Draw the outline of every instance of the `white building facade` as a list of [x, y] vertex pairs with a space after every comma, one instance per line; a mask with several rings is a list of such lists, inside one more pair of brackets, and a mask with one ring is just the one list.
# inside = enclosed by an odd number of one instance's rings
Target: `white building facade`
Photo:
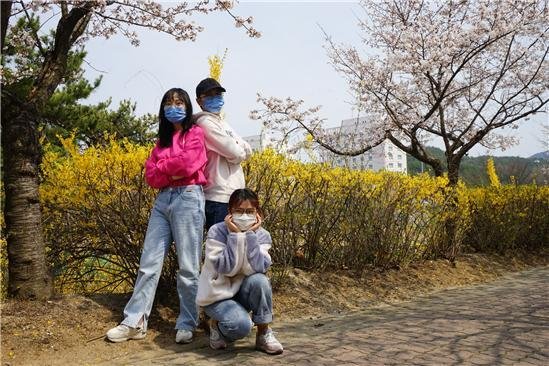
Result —
[[258, 151], [262, 150], [261, 138], [260, 135], [255, 135], [251, 136], [243, 137], [244, 140], [249, 143], [253, 151]]
[[[320, 160], [335, 166], [345, 167], [351, 169], [355, 169], [364, 170], [368, 169], [378, 171], [383, 170], [407, 174], [407, 159], [406, 154], [387, 139], [379, 145], [362, 154], [355, 156], [349, 156], [337, 155], [324, 148], [320, 151]], [[348, 119], [342, 121], [341, 127], [327, 129], [326, 134], [335, 136], [334, 143], [335, 147], [344, 150], [353, 150], [350, 146], [350, 142], [354, 137], [360, 134], [367, 122], [365, 119]], [[356, 144], [355, 148], [359, 148], [361, 144]]]
[[[316, 151], [305, 154], [294, 155], [294, 158], [305, 161], [314, 161], [327, 163], [333, 166], [345, 167], [350, 169], [379, 171], [383, 170], [407, 174], [407, 159], [406, 154], [387, 139], [379, 145], [362, 154], [355, 156], [351, 156], [337, 155], [322, 147], [315, 148]], [[335, 147], [344, 151], [353, 149], [352, 145], [352, 140], [359, 136], [364, 139], [365, 128], [367, 120], [363, 118], [359, 119], [351, 119], [343, 120], [340, 127], [326, 129], [326, 133], [330, 138], [330, 143]], [[275, 143], [276, 139], [267, 133], [244, 137], [244, 140], [248, 142], [254, 151], [258, 151], [270, 147], [274, 148], [279, 152], [284, 154], [286, 151], [286, 146], [282, 147]], [[361, 144], [357, 143], [354, 149], [359, 149]]]
[[277, 147], [278, 151], [282, 152], [284, 149], [279, 146], [275, 143], [275, 139], [273, 139], [272, 135], [267, 131], [259, 135], [254, 135], [243, 137], [244, 140], [249, 143], [253, 151], [259, 151], [268, 148], [273, 148]]

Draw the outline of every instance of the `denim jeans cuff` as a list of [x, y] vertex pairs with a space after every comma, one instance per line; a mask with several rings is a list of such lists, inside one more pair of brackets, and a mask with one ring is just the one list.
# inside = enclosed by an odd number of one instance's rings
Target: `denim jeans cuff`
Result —
[[138, 324], [142, 321], [140, 320], [143, 319], [142, 324], [140, 328], [144, 331], [148, 330], [147, 329], [147, 322], [144, 315], [142, 314], [137, 314], [137, 316], [129, 316], [124, 319], [120, 324], [122, 324], [132, 328], [138, 328]]
[[174, 329], [177, 330], [184, 330], [194, 332], [195, 330], [195, 328], [190, 328], [186, 326], [178, 326], [176, 325]]
[[252, 320], [254, 323], [255, 324], [267, 324], [271, 323], [273, 319], [273, 315], [269, 313], [269, 314], [256, 315], [252, 315]]

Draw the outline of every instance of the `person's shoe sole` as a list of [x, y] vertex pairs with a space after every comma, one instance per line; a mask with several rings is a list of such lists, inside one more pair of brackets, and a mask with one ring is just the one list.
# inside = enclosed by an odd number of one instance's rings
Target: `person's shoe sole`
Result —
[[275, 351], [270, 352], [257, 346], [256, 347], [255, 349], [263, 352], [270, 355], [275, 355], [282, 354], [284, 349]]
[[212, 345], [212, 343], [209, 344], [209, 345], [211, 349], [216, 350], [223, 350], [227, 348], [227, 345], [226, 344], [222, 346], [216, 346]]
[[192, 342], [193, 340], [193, 338], [186, 340], [184, 340], [176, 341], [177, 344], [188, 344]]
[[146, 333], [139, 333], [132, 337], [118, 338], [113, 339], [108, 337], [106, 338], [110, 341], [114, 343], [118, 343], [130, 340], [140, 340], [145, 338], [146, 337]]

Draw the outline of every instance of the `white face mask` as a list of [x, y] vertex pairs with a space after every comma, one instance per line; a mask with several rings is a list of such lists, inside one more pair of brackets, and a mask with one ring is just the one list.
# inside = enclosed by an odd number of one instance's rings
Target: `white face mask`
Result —
[[233, 214], [232, 220], [238, 228], [242, 231], [246, 231], [250, 229], [256, 222], [257, 221], [255, 215], [247, 214]]

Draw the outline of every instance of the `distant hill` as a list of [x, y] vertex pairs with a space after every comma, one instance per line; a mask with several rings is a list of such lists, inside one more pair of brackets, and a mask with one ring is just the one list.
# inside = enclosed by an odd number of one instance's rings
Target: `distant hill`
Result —
[[549, 160], [549, 150], [546, 151], [537, 153], [529, 157], [529, 159], [534, 159]]
[[[512, 180], [511, 175], [517, 184], [529, 184], [535, 181], [538, 184], [549, 184], [549, 150], [535, 154], [528, 158], [511, 156], [493, 157], [497, 173], [500, 180], [503, 184], [509, 184]], [[490, 156], [466, 157], [465, 156], [460, 166], [460, 177], [468, 186], [480, 186], [489, 184], [488, 177], [486, 171], [486, 162]], [[413, 175], [419, 174], [423, 171], [433, 175], [432, 168], [420, 162], [408, 154], [407, 159], [408, 174]], [[427, 147], [428, 152], [439, 159], [445, 164], [445, 156], [443, 150], [435, 147]]]

